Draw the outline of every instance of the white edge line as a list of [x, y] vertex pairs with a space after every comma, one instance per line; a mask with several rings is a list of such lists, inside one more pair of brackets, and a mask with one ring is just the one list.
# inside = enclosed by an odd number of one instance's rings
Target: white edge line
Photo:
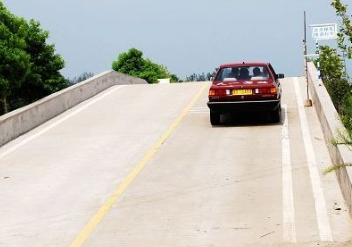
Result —
[[296, 243], [296, 238], [295, 215], [294, 206], [293, 191], [292, 174], [291, 157], [290, 150], [289, 127], [288, 120], [287, 105], [283, 103], [282, 107], [284, 111], [284, 123], [282, 129], [282, 162], [283, 196], [283, 234], [284, 242], [289, 243]]
[[33, 134], [27, 138], [16, 144], [10, 148], [0, 154], [0, 159], [3, 158], [9, 154], [13, 152], [19, 148], [33, 140], [47, 132], [72, 117], [78, 114], [87, 108], [106, 97], [118, 90], [125, 86], [124, 85], [120, 85], [102, 94], [97, 97], [94, 97], [90, 99], [88, 99], [89, 102], [78, 108], [74, 110], [62, 118], [57, 121], [56, 121], [44, 128], [38, 132]]
[[330, 223], [328, 217], [326, 203], [322, 188], [321, 181], [318, 169], [311, 138], [307, 119], [300, 91], [298, 78], [294, 78], [294, 85], [296, 97], [299, 113], [300, 121], [307, 160], [309, 172], [313, 194], [315, 202], [315, 206], [318, 228], [321, 241], [332, 242], [333, 240]]

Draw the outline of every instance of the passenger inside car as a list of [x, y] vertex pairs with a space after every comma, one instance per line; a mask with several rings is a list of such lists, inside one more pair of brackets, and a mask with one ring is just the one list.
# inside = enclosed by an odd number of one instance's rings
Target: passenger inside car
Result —
[[253, 70], [253, 75], [251, 79], [254, 80], [263, 80], [264, 78], [260, 68], [258, 67], [254, 67]]
[[253, 76], [256, 77], [257, 77], [261, 76], [261, 72], [259, 68], [257, 67], [256, 66], [253, 70]]
[[248, 69], [243, 67], [243, 68], [240, 69], [239, 79], [246, 80], [250, 79], [251, 77], [249, 75], [249, 71]]
[[265, 78], [263, 79], [268, 79], [269, 78], [269, 74], [267, 68], [263, 67], [263, 69], [262, 76]]
[[233, 68], [232, 67], [231, 71], [228, 76], [230, 78], [237, 78], [239, 73], [239, 68], [237, 67]]

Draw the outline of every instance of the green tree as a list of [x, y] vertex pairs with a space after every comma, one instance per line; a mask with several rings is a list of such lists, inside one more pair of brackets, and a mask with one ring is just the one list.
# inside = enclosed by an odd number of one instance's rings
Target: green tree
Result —
[[345, 76], [344, 71], [344, 66], [343, 62], [341, 58], [337, 53], [337, 50], [328, 46], [320, 46], [320, 55], [319, 57], [321, 61], [321, 68], [323, 73], [324, 79], [330, 80], [343, 78]]
[[41, 98], [64, 88], [68, 86], [68, 82], [59, 72], [64, 66], [64, 62], [60, 55], [55, 54], [55, 49], [54, 45], [48, 45], [46, 42], [49, 36], [48, 32], [41, 29], [39, 22], [32, 20], [28, 22], [24, 18], [17, 17], [8, 11], [0, 0], [0, 104], [0, 114], [7, 112], [37, 100]]
[[173, 81], [173, 80], [178, 79], [175, 75], [171, 75], [165, 66], [157, 64], [148, 59], [143, 58], [143, 52], [135, 48], [131, 48], [131, 49], [124, 53], [119, 54], [117, 61], [113, 61], [112, 68], [116, 71], [137, 77], [144, 79], [149, 83], [157, 83], [158, 79], [169, 78]]
[[[348, 81], [348, 77], [344, 71], [344, 65], [342, 59], [337, 54], [336, 50], [325, 46], [320, 47], [321, 53], [320, 57], [323, 74], [323, 81], [340, 116], [342, 122], [348, 133], [340, 133], [339, 140], [334, 140], [333, 143], [335, 145], [343, 143], [352, 146], [352, 86]], [[343, 4], [340, 0], [333, 0], [331, 4], [335, 9], [337, 16], [341, 18], [342, 21], [340, 27], [337, 40], [338, 42], [338, 47], [348, 59], [352, 59], [352, 28], [350, 16], [347, 13], [347, 5]], [[352, 166], [352, 164], [336, 164], [326, 169], [324, 173], [327, 173], [346, 166]]]
[[341, 115], [344, 99], [346, 94], [350, 94], [351, 89], [352, 89], [350, 84], [346, 79], [344, 71], [344, 65], [342, 60], [337, 53], [336, 49], [331, 48], [327, 46], [320, 46], [320, 63], [323, 77], [323, 81], [328, 91], [336, 109]]
[[170, 81], [173, 82], [181, 82], [180, 78], [175, 74], [171, 74], [170, 77]]
[[352, 136], [352, 98], [351, 89], [349, 92], [345, 94], [344, 98], [342, 99], [342, 103], [340, 109], [341, 120], [347, 131], [347, 136], [345, 139], [345, 140], [349, 140], [350, 145], [351, 144]]
[[64, 68], [65, 63], [61, 56], [55, 53], [55, 46], [46, 42], [49, 37], [49, 32], [42, 30], [40, 26], [40, 23], [34, 20], [30, 20], [26, 25], [26, 33], [25, 38], [26, 46], [24, 50], [30, 57], [30, 71], [21, 87], [14, 91], [12, 97], [11, 105], [13, 109], [28, 104], [53, 93], [62, 89], [68, 86], [68, 81], [63, 77], [59, 71]]
[[157, 64], [153, 63], [151, 60], [147, 59], [144, 60], [144, 66], [143, 64], [142, 69], [140, 72], [137, 76], [145, 80], [150, 83], [157, 83], [158, 81], [158, 79], [169, 78], [172, 76], [170, 74], [164, 66]]
[[8, 99], [13, 91], [21, 86], [22, 81], [23, 82], [29, 71], [30, 63], [30, 57], [25, 51], [26, 44], [25, 39], [26, 31], [25, 29], [26, 23], [24, 19], [16, 17], [9, 12], [4, 6], [2, 2], [0, 2], [0, 98], [1, 104], [0, 109], [0, 113], [6, 113], [9, 109]]
[[114, 61], [112, 66], [115, 71], [117, 71], [134, 76], [138, 76], [139, 74], [142, 70], [145, 62], [143, 58], [143, 53], [135, 48], [131, 48], [130, 50], [124, 53], [119, 54], [118, 59]]
[[351, 16], [347, 14], [347, 5], [343, 4], [340, 0], [333, 0], [331, 4], [334, 8], [335, 8], [337, 16], [341, 18], [342, 22], [340, 27], [340, 31], [338, 34], [338, 43], [339, 47], [347, 56], [350, 60], [352, 57], [352, 25], [350, 17], [352, 17]]
[[69, 79], [69, 83], [70, 85], [74, 85], [75, 84], [86, 80], [94, 76], [94, 73], [90, 72], [83, 72], [82, 74], [77, 77], [72, 78], [74, 79]]
[[215, 70], [213, 73], [209, 72], [205, 74], [204, 72], [200, 74], [198, 74], [194, 73], [189, 76], [186, 77], [186, 81], [205, 81], [210, 80], [215, 74]]

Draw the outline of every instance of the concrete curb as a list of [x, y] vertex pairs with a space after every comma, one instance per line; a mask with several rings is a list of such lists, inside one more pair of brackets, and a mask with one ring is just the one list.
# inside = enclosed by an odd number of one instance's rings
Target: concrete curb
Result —
[[[340, 133], [344, 133], [345, 129], [340, 120], [337, 112], [325, 87], [320, 78], [318, 81], [318, 74], [313, 62], [308, 62], [308, 80], [311, 96], [319, 119], [322, 127], [326, 142], [330, 155], [333, 164], [345, 164], [352, 163], [352, 151], [345, 145], [340, 145], [334, 146], [331, 141], [338, 138]], [[335, 172], [350, 215], [352, 218], [352, 187], [351, 183], [352, 179], [352, 171], [347, 167], [343, 167]]]
[[146, 84], [148, 83], [144, 80], [120, 73], [113, 71], [107, 71], [60, 91], [31, 104], [4, 115], [0, 117], [0, 146], [1, 146], [10, 141], [31, 130], [54, 117], [101, 92], [110, 87], [115, 85], [138, 84]]

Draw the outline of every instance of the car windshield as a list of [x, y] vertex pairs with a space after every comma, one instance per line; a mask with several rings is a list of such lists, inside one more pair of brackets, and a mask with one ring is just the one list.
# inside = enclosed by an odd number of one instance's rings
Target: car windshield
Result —
[[265, 80], [270, 78], [270, 76], [266, 67], [262, 66], [243, 66], [241, 67], [233, 67], [221, 68], [216, 78], [214, 79], [217, 81], [227, 81], [246, 80]]

